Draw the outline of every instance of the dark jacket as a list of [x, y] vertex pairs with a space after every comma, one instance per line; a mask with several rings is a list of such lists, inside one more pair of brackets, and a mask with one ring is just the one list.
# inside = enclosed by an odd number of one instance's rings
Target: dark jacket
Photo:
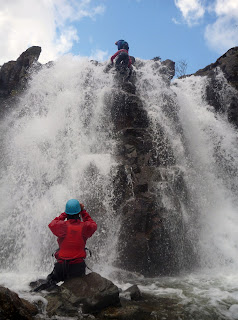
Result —
[[113, 63], [113, 61], [116, 57], [118, 55], [122, 52], [126, 52], [127, 53], [129, 57], [128, 68], [130, 68], [130, 67], [132, 63], [132, 62], [129, 55], [127, 50], [125, 49], [120, 49], [122, 50], [118, 50], [111, 58], [111, 62]]

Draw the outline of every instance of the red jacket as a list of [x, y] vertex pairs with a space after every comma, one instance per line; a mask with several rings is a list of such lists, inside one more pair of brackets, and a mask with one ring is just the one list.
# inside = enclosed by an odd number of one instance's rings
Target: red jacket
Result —
[[129, 55], [127, 50], [125, 49], [120, 49], [122, 50], [118, 50], [111, 58], [111, 62], [113, 63], [113, 61], [117, 55], [121, 53], [122, 52], [126, 52], [127, 53], [129, 57], [128, 68], [131, 66], [132, 62]]
[[69, 260], [74, 259], [69, 263], [81, 263], [86, 256], [85, 247], [87, 239], [93, 235], [97, 228], [97, 224], [84, 209], [81, 214], [83, 221], [72, 219], [64, 221], [67, 217], [67, 215], [65, 212], [50, 222], [49, 227], [53, 234], [58, 237], [59, 250], [56, 252], [55, 256], [58, 262], [63, 262], [63, 260]]

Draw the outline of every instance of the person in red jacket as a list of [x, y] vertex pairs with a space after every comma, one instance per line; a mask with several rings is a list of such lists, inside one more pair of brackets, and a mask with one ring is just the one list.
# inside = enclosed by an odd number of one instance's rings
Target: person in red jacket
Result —
[[[47, 276], [47, 280], [34, 290], [35, 291], [46, 289], [54, 285], [60, 281], [64, 281], [65, 279], [85, 275], [85, 271], [86, 265], [84, 261], [86, 257], [85, 245], [88, 238], [92, 236], [97, 229], [97, 225], [96, 223], [85, 210], [84, 205], [75, 199], [71, 199], [66, 204], [66, 209], [60, 216], [53, 219], [49, 225], [49, 227], [53, 234], [58, 237], [57, 242], [58, 240], [59, 248], [54, 255], [57, 261], [52, 272]], [[82, 218], [82, 222], [79, 216], [80, 214]]]

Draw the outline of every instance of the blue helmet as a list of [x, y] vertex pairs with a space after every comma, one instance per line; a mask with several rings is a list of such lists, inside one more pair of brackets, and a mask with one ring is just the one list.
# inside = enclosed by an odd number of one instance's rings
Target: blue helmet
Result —
[[70, 215], [74, 215], [79, 213], [81, 210], [80, 204], [78, 200], [74, 199], [70, 199], [72, 200], [68, 200], [66, 204], [65, 213]]

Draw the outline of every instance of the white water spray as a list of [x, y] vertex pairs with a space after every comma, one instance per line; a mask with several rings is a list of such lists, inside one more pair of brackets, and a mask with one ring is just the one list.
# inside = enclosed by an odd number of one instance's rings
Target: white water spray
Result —
[[[96, 66], [91, 62], [70, 57], [63, 57], [50, 68], [44, 68], [34, 76], [29, 88], [21, 99], [19, 104], [1, 122], [1, 168], [0, 172], [1, 212], [1, 229], [0, 244], [2, 273], [0, 279], [1, 283], [13, 289], [27, 288], [29, 280], [51, 271], [53, 262], [50, 258], [51, 253], [57, 248], [55, 237], [51, 235], [47, 227], [52, 218], [64, 211], [65, 202], [70, 198], [78, 198], [85, 203], [90, 214], [99, 224], [99, 230], [90, 241], [95, 255], [93, 261], [95, 266], [100, 266], [104, 271], [113, 259], [114, 249], [116, 245], [116, 233], [119, 229], [112, 209], [113, 195], [112, 187], [113, 171], [116, 165], [111, 156], [115, 143], [111, 129], [111, 124], [103, 98], [110, 92], [113, 83], [112, 74], [103, 74], [103, 65]], [[217, 315], [223, 314], [221, 319], [236, 319], [233, 315], [238, 305], [238, 281], [232, 270], [236, 272], [238, 264], [237, 201], [238, 186], [237, 175], [237, 132], [227, 121], [224, 115], [216, 114], [203, 98], [207, 78], [192, 77], [174, 82], [171, 88], [160, 73], [159, 62], [137, 60], [139, 64], [135, 66], [137, 73], [137, 89], [151, 120], [157, 152], [161, 152], [160, 138], [162, 133], [157, 128], [162, 128], [163, 138], [168, 144], [176, 161], [176, 168], [182, 172], [196, 209], [196, 219], [181, 205], [184, 224], [190, 231], [191, 237], [196, 234], [202, 268], [199, 273], [185, 278], [175, 278], [154, 280], [144, 279], [141, 289], [157, 295], [170, 296], [177, 296], [179, 302], [189, 309], [192, 303], [191, 319], [200, 312], [202, 304]], [[171, 209], [175, 204], [164, 194], [163, 205]], [[171, 180], [173, 180], [175, 171], [171, 165]], [[212, 273], [204, 274], [207, 267], [211, 269]], [[19, 271], [22, 272], [22, 283], [19, 279]], [[169, 168], [166, 162], [163, 167]]]
[[206, 78], [196, 77], [191, 77], [184, 80], [178, 80], [173, 88], [177, 95], [180, 108], [179, 117], [183, 129], [187, 147], [189, 151], [190, 163], [190, 170], [187, 170], [187, 176], [189, 188], [191, 188], [198, 204], [199, 212], [200, 244], [202, 265], [218, 269], [225, 266], [229, 268], [233, 268], [237, 270], [238, 264], [238, 234], [237, 230], [238, 222], [237, 198], [238, 194], [238, 181], [237, 170], [238, 166], [237, 131], [226, 119], [226, 114], [218, 114], [205, 102], [204, 97], [206, 82]]
[[[171, 87], [164, 80], [166, 75], [161, 74], [162, 63], [153, 61], [139, 61], [137, 64], [140, 75], [137, 79], [137, 88], [150, 117], [154, 134], [154, 144], [159, 153], [163, 152], [160, 148], [161, 140], [160, 130], [165, 135], [168, 145], [172, 147], [172, 151], [176, 161], [176, 165], [182, 172], [196, 210], [195, 218], [184, 210], [181, 205], [184, 222], [189, 230], [192, 238], [196, 233], [201, 266], [219, 269], [225, 267], [237, 269], [238, 265], [238, 212], [237, 208], [238, 202], [238, 177], [237, 172], [238, 165], [237, 130], [229, 124], [225, 114], [217, 114], [213, 108], [204, 99], [207, 81], [206, 77], [191, 77], [181, 80], [175, 80]], [[229, 86], [221, 73], [216, 74], [224, 88]], [[163, 196], [164, 206], [171, 206], [171, 202]], [[225, 99], [225, 92], [218, 92], [224, 99], [224, 110], [226, 110]], [[173, 170], [173, 166], [164, 163], [165, 168]]]
[[[51, 68], [44, 67], [38, 73], [34, 75], [29, 88], [23, 96], [18, 104], [5, 118], [1, 123], [1, 135], [3, 142], [1, 165], [1, 239], [0, 243], [2, 271], [17, 273], [38, 274], [51, 271], [53, 264], [52, 254], [57, 247], [56, 239], [47, 227], [50, 221], [64, 211], [66, 200], [75, 198], [84, 203], [89, 213], [98, 222], [99, 230], [88, 242], [88, 246], [92, 245], [94, 260], [98, 265], [107, 263], [109, 251], [112, 257], [114, 241], [116, 237], [114, 227], [117, 221], [113, 218], [111, 181], [115, 164], [111, 156], [115, 143], [111, 131], [111, 122], [104, 101], [105, 96], [110, 93], [110, 89], [113, 82], [112, 75], [103, 73], [104, 65], [96, 65], [89, 61], [67, 56], [57, 61]], [[107, 237], [103, 237], [103, 233], [107, 233]], [[110, 222], [110, 229], [106, 228]]]

